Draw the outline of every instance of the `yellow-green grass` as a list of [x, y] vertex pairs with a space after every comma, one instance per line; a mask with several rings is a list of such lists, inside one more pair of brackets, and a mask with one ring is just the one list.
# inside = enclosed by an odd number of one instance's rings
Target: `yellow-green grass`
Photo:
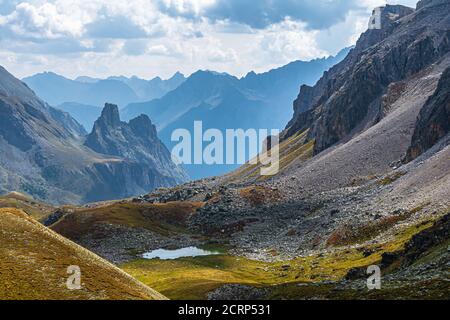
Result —
[[[283, 171], [291, 165], [294, 161], [299, 159], [303, 161], [310, 159], [313, 155], [313, 150], [315, 142], [314, 140], [306, 142], [307, 135], [310, 130], [306, 130], [302, 132], [299, 132], [288, 139], [280, 143], [279, 148], [279, 161], [278, 159], [279, 172]], [[249, 162], [227, 176], [227, 181], [232, 182], [247, 180], [251, 180], [264, 181], [271, 177], [270, 175], [266, 176], [260, 175], [261, 163], [254, 164], [254, 162]]]
[[[141, 283], [112, 264], [45, 227], [22, 211], [14, 208], [1, 208], [0, 213], [0, 300], [16, 299], [39, 300], [51, 300], [72, 299], [76, 300], [99, 299], [133, 299], [137, 300], [150, 299], [165, 299], [165, 297]], [[69, 290], [66, 285], [68, 276], [67, 271], [68, 266], [79, 266], [81, 271], [81, 278], [82, 286], [80, 290]]]
[[342, 246], [355, 244], [364, 242], [374, 238], [401, 222], [407, 220], [416, 213], [422, 211], [430, 203], [425, 203], [401, 214], [387, 216], [375, 221], [367, 223], [363, 225], [343, 225], [335, 230], [330, 236], [327, 241], [327, 246]]
[[0, 208], [14, 208], [22, 210], [30, 216], [38, 220], [53, 212], [55, 208], [51, 206], [35, 200], [32, 198], [22, 194], [16, 192], [12, 192], [0, 197]]
[[392, 174], [387, 176], [380, 180], [379, 179], [379, 184], [386, 186], [391, 184], [406, 174], [406, 172], [396, 172]]
[[[147, 260], [141, 259], [124, 264], [120, 267], [141, 281], [157, 290], [172, 299], [204, 299], [209, 292], [225, 284], [241, 284], [259, 287], [271, 287], [281, 285], [304, 283], [316, 283], [328, 280], [340, 280], [347, 274], [350, 269], [379, 263], [383, 253], [400, 251], [409, 240], [412, 236], [432, 226], [435, 220], [428, 218], [422, 222], [401, 227], [393, 233], [385, 236], [388, 240], [381, 243], [336, 248], [327, 253], [318, 254], [294, 259], [289, 261], [269, 262], [256, 261], [226, 254], [212, 256], [185, 258], [174, 260]], [[368, 249], [374, 253], [369, 256], [364, 254]]]
[[82, 235], [91, 234], [96, 234], [99, 224], [111, 224], [123, 227], [136, 228], [144, 228], [157, 233], [161, 235], [168, 236], [180, 233], [186, 233], [186, 221], [204, 204], [199, 202], [173, 202], [164, 204], [146, 204], [124, 203], [115, 203], [93, 208], [86, 208], [78, 209], [66, 215], [51, 227], [55, 231], [70, 239], [79, 239]]
[[275, 190], [272, 190], [262, 186], [253, 186], [240, 189], [239, 195], [247, 201], [252, 205], [255, 206], [261, 205], [265, 203], [273, 203], [281, 200], [281, 196], [279, 192]]

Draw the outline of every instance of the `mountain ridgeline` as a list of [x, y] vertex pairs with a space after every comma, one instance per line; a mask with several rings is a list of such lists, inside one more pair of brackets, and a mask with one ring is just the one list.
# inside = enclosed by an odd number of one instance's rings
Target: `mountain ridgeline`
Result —
[[[331, 67], [342, 60], [348, 53], [350, 49], [344, 49], [335, 56], [307, 61], [295, 61], [276, 69], [260, 74], [253, 72], [240, 79], [228, 74], [209, 71], [197, 71], [186, 79], [181, 73], [177, 73], [167, 81], [157, 77], [149, 81], [134, 77], [129, 78], [122, 76], [100, 79], [81, 76], [73, 81], [53, 73], [42, 73], [23, 79], [40, 97], [68, 113], [84, 127], [86, 131], [91, 131], [95, 122], [102, 112], [100, 106], [105, 101], [112, 101], [120, 106], [119, 111], [122, 117], [128, 121], [143, 114], [148, 115], [157, 128], [160, 138], [169, 149], [173, 148], [176, 142], [171, 141], [172, 132], [177, 129], [186, 129], [193, 133], [194, 121], [201, 121], [205, 130], [215, 128], [223, 132], [227, 129], [275, 129], [282, 130], [292, 116], [292, 103], [298, 92], [299, 87], [303, 84], [312, 85]], [[237, 168], [240, 164], [230, 165], [197, 165], [184, 165], [184, 167], [192, 178], [201, 178], [223, 174]]]
[[135, 77], [128, 78], [123, 76], [115, 77], [110, 77], [106, 79], [99, 79], [81, 76], [74, 80], [72, 80], [51, 72], [46, 72], [22, 79], [40, 98], [59, 109], [67, 112], [82, 125], [87, 131], [91, 130], [96, 119], [100, 116], [101, 110], [101, 106], [107, 101], [112, 102], [122, 107], [134, 102], [143, 101], [159, 98], [176, 88], [185, 81], [185, 77], [181, 73], [177, 73], [169, 79], [163, 80], [159, 77], [150, 80], [146, 80]]
[[[381, 9], [382, 29], [369, 29], [360, 38], [355, 47], [343, 61], [335, 66], [321, 78], [315, 86], [302, 86], [300, 93], [294, 104], [294, 116], [285, 130], [283, 138], [286, 139], [300, 131], [309, 129], [308, 139], [315, 142], [314, 153], [317, 154], [340, 142], [347, 141], [356, 134], [381, 120], [392, 102], [384, 98], [405, 89], [406, 79], [445, 59], [450, 49], [450, 35], [448, 27], [448, 1], [420, 1], [416, 10], [402, 6], [387, 5]], [[435, 101], [446, 100], [442, 89], [436, 98], [428, 103], [432, 105]], [[433, 135], [441, 138], [444, 134], [445, 125], [440, 127], [441, 132]], [[430, 105], [422, 114], [421, 121], [424, 122], [425, 113], [432, 112]], [[413, 147], [410, 154], [416, 154], [420, 148]], [[429, 141], [437, 139], [425, 138]]]
[[[105, 149], [93, 150], [85, 140], [86, 131], [68, 114], [51, 107], [40, 99], [23, 83], [1, 68], [0, 73], [0, 148], [2, 156], [0, 160], [0, 193], [7, 193], [11, 191], [17, 191], [29, 194], [38, 199], [54, 203], [79, 203], [122, 198], [144, 193], [161, 186], [172, 186], [187, 179], [186, 175], [172, 163], [167, 150], [157, 138], [154, 128], [148, 118], [140, 117], [132, 121], [129, 126], [119, 123], [123, 131], [113, 148], [105, 145], [115, 143], [109, 139], [107, 126], [103, 127], [104, 131], [95, 131], [88, 136], [88, 141], [100, 140]], [[108, 105], [98, 123], [100, 127], [102, 123], [109, 124], [106, 120], [114, 117], [107, 112], [112, 109]], [[119, 150], [108, 155], [109, 150]], [[110, 130], [119, 130], [115, 126]], [[138, 145], [135, 150], [133, 144]]]
[[106, 79], [99, 79], [86, 77], [82, 77], [72, 80], [51, 72], [45, 72], [24, 78], [23, 81], [41, 98], [52, 105], [57, 106], [68, 102], [88, 105], [101, 106], [106, 101], [110, 101], [122, 107], [130, 103], [140, 101], [159, 98], [177, 87], [185, 81], [185, 77], [181, 73], [177, 73], [169, 79], [163, 80], [159, 77], [150, 80], [146, 80], [135, 77], [128, 78], [123, 76], [115, 77], [109, 77]]
[[[52, 207], [15, 192], [0, 198], [0, 248], [0, 262], [0, 295], [9, 298], [37, 298], [120, 299], [124, 298], [251, 300], [277, 299], [384, 300], [449, 299], [450, 181], [450, 0], [421, 0], [415, 9], [389, 4], [373, 12], [381, 15], [381, 29], [368, 29], [342, 61], [323, 74], [316, 84], [295, 78], [294, 113], [281, 135], [278, 175], [266, 176], [260, 175], [261, 164], [249, 163], [226, 175], [198, 180], [119, 201], [109, 201], [80, 207], [74, 206]], [[122, 122], [117, 105], [107, 103], [87, 135], [69, 115], [46, 105], [24, 84], [0, 68], [0, 191], [20, 190], [54, 202], [84, 202], [139, 193], [158, 184], [171, 184], [186, 179], [183, 171], [171, 162], [169, 153], [157, 136], [157, 128], [163, 137], [179, 126], [190, 128], [194, 120], [204, 120], [204, 127], [281, 125], [282, 101], [286, 96], [284, 78], [289, 67], [258, 75], [252, 73], [241, 79], [224, 74], [199, 71], [162, 98], [129, 106], [122, 112]], [[212, 245], [220, 254], [189, 256], [177, 259], [143, 259], [143, 252], [161, 252], [161, 248], [206, 248]], [[87, 275], [84, 290], [67, 291], [60, 281], [72, 259]], [[368, 290], [366, 272], [378, 265], [383, 275], [381, 289]], [[109, 264], [104, 259], [114, 263], [147, 286], [141, 285]], [[38, 219], [51, 230], [32, 220], [31, 216]], [[82, 78], [83, 82], [92, 83], [98, 80]], [[79, 245], [101, 256], [97, 258]], [[52, 271], [50, 276], [36, 270]]]
[[[199, 71], [193, 74], [178, 87], [161, 98], [146, 102], [130, 104], [120, 111], [125, 119], [130, 119], [140, 114], [147, 114], [156, 125], [162, 141], [171, 149], [176, 143], [170, 140], [172, 132], [177, 129], [188, 129], [193, 135], [194, 121], [201, 121], [204, 129], [218, 129], [224, 133], [226, 129], [277, 129], [282, 130], [292, 116], [292, 102], [297, 95], [300, 85], [305, 84], [313, 85], [323, 74], [328, 69], [343, 59], [350, 49], [344, 49], [334, 57], [318, 59], [307, 62], [301, 61], [296, 61], [282, 67], [260, 74], [252, 72], [240, 79], [225, 73], [218, 73], [210, 71]], [[192, 178], [201, 178], [220, 175], [237, 168], [237, 165], [185, 165], [186, 170]]]

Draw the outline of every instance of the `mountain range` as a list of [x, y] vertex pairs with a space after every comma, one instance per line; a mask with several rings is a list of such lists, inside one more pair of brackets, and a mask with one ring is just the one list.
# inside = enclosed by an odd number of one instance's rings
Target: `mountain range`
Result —
[[133, 102], [144, 101], [161, 97], [178, 86], [185, 81], [185, 77], [181, 73], [177, 73], [168, 80], [163, 80], [159, 77], [150, 80], [146, 80], [135, 77], [128, 78], [123, 76], [115, 77], [110, 77], [106, 79], [99, 79], [82, 76], [72, 80], [51, 72], [44, 72], [22, 79], [38, 96], [51, 105], [68, 112], [70, 114], [89, 131], [92, 127], [95, 120], [99, 116], [101, 107], [107, 101], [114, 103], [121, 107]]
[[[263, 164], [248, 163], [226, 175], [193, 181], [118, 201], [56, 207], [14, 192], [0, 197], [0, 252], [0, 297], [11, 299], [24, 298], [133, 299], [288, 300], [418, 300], [449, 300], [450, 222], [450, 0], [420, 0], [415, 9], [399, 5], [386, 5], [374, 11], [374, 18], [381, 18], [380, 29], [368, 28], [344, 58], [312, 84], [305, 84], [297, 89], [293, 115], [280, 135], [278, 172], [271, 176], [260, 175]], [[211, 72], [198, 72], [180, 86], [160, 99], [128, 109], [129, 122], [121, 121], [117, 105], [106, 104], [89, 135], [70, 116], [45, 104], [25, 85], [0, 68], [0, 185], [6, 190], [30, 190], [41, 199], [63, 198], [81, 189], [115, 195], [142, 188], [142, 179], [149, 167], [159, 168], [155, 155], [166, 165], [157, 172], [174, 172], [180, 181], [185, 176], [180, 168], [164, 160], [168, 152], [156, 136], [158, 125], [161, 133], [172, 125], [171, 112], [160, 112], [153, 117], [130, 110], [158, 106], [158, 101], [165, 101], [177, 120], [184, 114], [194, 114], [186, 122], [230, 102], [255, 101], [256, 91], [242, 90], [241, 79]], [[67, 291], [60, 281], [71, 258], [87, 271], [86, 286], [80, 291]], [[162, 253], [200, 249], [207, 254], [166, 260]], [[368, 280], [378, 278], [380, 286], [374, 290]], [[147, 259], [146, 253], [156, 253], [163, 258]], [[177, 110], [175, 102], [185, 98], [185, 103]], [[187, 95], [188, 89], [198, 89], [195, 95]], [[219, 113], [225, 123], [230, 115]], [[43, 276], [42, 270], [51, 270], [49, 277]], [[93, 178], [99, 183], [92, 188]]]
[[[217, 129], [224, 133], [226, 129], [277, 129], [282, 130], [292, 116], [292, 102], [297, 95], [300, 86], [304, 84], [313, 84], [331, 67], [343, 59], [350, 49], [343, 49], [337, 56], [313, 60], [308, 62], [296, 61], [282, 67], [260, 74], [252, 72], [240, 79], [225, 73], [220, 73], [209, 71], [199, 71], [193, 74], [181, 85], [161, 98], [146, 102], [130, 104], [121, 111], [124, 118], [129, 119], [141, 113], [148, 115], [157, 126], [162, 141], [171, 149], [175, 144], [171, 139], [172, 132], [177, 129], [188, 129], [193, 135], [193, 127], [194, 121], [202, 121], [204, 130], [212, 128]], [[201, 178], [223, 174], [237, 168], [240, 165], [227, 165], [188, 165], [184, 166], [192, 178]]]
[[[228, 74], [205, 71], [196, 72], [187, 79], [180, 73], [165, 81], [158, 78], [148, 81], [137, 78], [113, 77], [104, 80], [85, 77], [71, 80], [52, 73], [43, 73], [24, 79], [24, 84], [15, 80], [15, 86], [23, 88], [44, 113], [46, 117], [61, 124], [59, 130], [68, 133], [69, 137], [49, 137], [43, 142], [30, 141], [33, 151], [25, 150], [28, 160], [20, 165], [35, 168], [26, 176], [14, 172], [12, 162], [3, 161], [4, 181], [1, 185], [4, 189], [24, 192], [50, 202], [71, 202], [76, 203], [119, 198], [144, 193], [157, 187], [173, 185], [187, 180], [188, 176], [195, 178], [218, 175], [238, 167], [238, 165], [185, 165], [183, 170], [173, 166], [169, 151], [174, 143], [170, 140], [172, 130], [180, 128], [192, 129], [194, 121], [201, 120], [205, 129], [216, 128], [223, 130], [230, 128], [282, 128], [290, 117], [290, 101], [301, 83], [313, 84], [322, 73], [345, 56], [348, 50], [343, 50], [338, 56], [305, 62], [297, 61], [280, 68], [261, 74], [249, 73], [246, 77], [239, 79]], [[124, 104], [130, 100], [139, 100], [137, 92], [143, 98], [163, 96], [149, 102], [127, 105], [122, 111], [122, 115], [130, 124], [120, 121], [119, 109], [109, 104], [102, 110], [99, 106], [105, 101], [120, 101]], [[37, 97], [28, 86], [59, 107], [51, 107]], [[37, 131], [50, 129], [48, 124], [43, 130], [37, 124], [26, 138], [41, 134]], [[11, 135], [14, 130], [10, 124], [4, 126], [4, 136]], [[160, 144], [155, 125], [160, 129], [159, 136], [165, 145]], [[5, 71], [2, 82], [12, 77]], [[26, 94], [22, 93], [14, 99], [22, 99]], [[83, 188], [83, 183], [90, 187]], [[66, 147], [60, 148], [62, 142]]]
[[[415, 9], [397, 5], [386, 5], [379, 10], [382, 29], [370, 29], [362, 34], [356, 45], [342, 61], [333, 67], [314, 85], [303, 85], [294, 104], [294, 115], [280, 137], [279, 173], [271, 177], [262, 176], [259, 171], [262, 166], [249, 163], [227, 175], [193, 182], [133, 199], [134, 204], [203, 202], [203, 206], [184, 223], [189, 232], [202, 235], [217, 247], [221, 244], [226, 253], [218, 257], [212, 256], [180, 259], [176, 262], [132, 260], [123, 267], [135, 277], [152, 270], [150, 275], [142, 278], [146, 283], [172, 298], [233, 299], [448, 299], [448, 275], [450, 226], [450, 119], [449, 114], [450, 31], [450, 0], [421, 0]], [[382, 285], [380, 290], [367, 290], [367, 273], [371, 266], [380, 267]], [[98, 244], [83, 243], [104, 256], [114, 258]], [[170, 280], [162, 284], [160, 280], [170, 267]], [[196, 276], [200, 267], [204, 275], [200, 279]], [[112, 243], [105, 236], [103, 244]], [[116, 245], [117, 252], [126, 252]]]
[[[127, 124], [120, 122], [117, 107], [107, 106], [98, 121], [94, 131], [86, 138], [86, 131], [69, 114], [49, 106], [39, 98], [23, 83], [1, 68], [0, 73], [0, 147], [2, 156], [0, 160], [0, 192], [19, 191], [52, 203], [79, 203], [127, 197], [146, 192], [158, 187], [171, 186], [187, 180], [185, 173], [172, 163], [169, 152], [157, 137], [154, 127], [146, 116], [138, 117]], [[111, 131], [122, 130], [121, 140], [115, 141], [110, 140]], [[101, 144], [105, 149], [97, 148]], [[136, 151], [140, 144], [143, 147]], [[132, 144], [136, 144], [135, 150]]]
[[[343, 59], [351, 48], [340, 51], [336, 56], [308, 61], [295, 61], [276, 69], [259, 74], [252, 72], [239, 79], [226, 73], [219, 73], [211, 71], [199, 71], [186, 78], [179, 72], [167, 81], [157, 77], [149, 81], [134, 77], [129, 78], [121, 76], [108, 78], [104, 80], [81, 76], [74, 81], [52, 73], [37, 74], [24, 80], [40, 97], [68, 113], [88, 131], [92, 129], [95, 121], [101, 114], [101, 106], [106, 101], [114, 101], [124, 107], [119, 111], [126, 121], [146, 113], [156, 126], [163, 143], [171, 150], [175, 144], [171, 139], [172, 132], [177, 129], [188, 129], [192, 134], [194, 121], [202, 121], [205, 130], [212, 128], [225, 132], [226, 129], [283, 129], [292, 116], [292, 102], [296, 96], [301, 85], [312, 85], [331, 67]], [[240, 165], [204, 165], [200, 164], [192, 165], [187, 164], [183, 167], [193, 179], [224, 174], [235, 169]]]

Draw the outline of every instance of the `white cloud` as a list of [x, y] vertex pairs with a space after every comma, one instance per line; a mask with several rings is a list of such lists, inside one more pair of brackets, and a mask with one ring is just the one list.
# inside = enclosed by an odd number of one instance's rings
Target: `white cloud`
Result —
[[47, 3], [37, 7], [25, 2], [17, 5], [14, 12], [6, 16], [3, 16], [1, 22], [2, 28], [4, 28], [13, 35], [20, 38], [39, 39], [54, 39], [69, 36], [77, 37], [82, 35], [82, 26], [81, 22], [69, 16], [60, 13], [54, 4]]
[[316, 39], [320, 31], [315, 31], [307, 30], [305, 23], [301, 22], [296, 22], [288, 19], [280, 23], [273, 25], [266, 30], [260, 33], [260, 40], [257, 48], [261, 55], [268, 55], [271, 60], [276, 63], [287, 63], [294, 60], [310, 60], [319, 57], [327, 56], [327, 52], [319, 48]]
[[[383, 0], [361, 0], [357, 6], [353, 0], [284, 0], [276, 3], [268, 0], [229, 0], [104, 0], [0, 0], [0, 56], [4, 64], [16, 75], [23, 76], [46, 70], [54, 71], [73, 77], [84, 74], [95, 76], [108, 76], [112, 74], [137, 75], [143, 77], [168, 76], [178, 71], [188, 74], [199, 69], [209, 69], [241, 75], [251, 70], [262, 71], [299, 59], [307, 60], [337, 52], [341, 48], [354, 43], [361, 32], [365, 30], [371, 10], [374, 6], [397, 2], [411, 4], [412, 0], [387, 1]], [[307, 8], [306, 12], [288, 12], [301, 7]], [[268, 11], [263, 6], [272, 3], [275, 7]], [[250, 10], [252, 5], [264, 11]]]
[[159, 44], [160, 45], [155, 45], [150, 47], [146, 52], [146, 53], [154, 55], [167, 56], [169, 56], [171, 52], [170, 51], [165, 45]]

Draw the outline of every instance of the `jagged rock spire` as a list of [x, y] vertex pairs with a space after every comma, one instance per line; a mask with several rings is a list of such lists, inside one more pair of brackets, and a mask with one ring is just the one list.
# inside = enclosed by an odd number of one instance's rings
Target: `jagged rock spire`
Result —
[[97, 121], [102, 123], [108, 126], [114, 127], [118, 127], [121, 123], [120, 119], [118, 106], [113, 104], [106, 103], [101, 115], [101, 116]]

